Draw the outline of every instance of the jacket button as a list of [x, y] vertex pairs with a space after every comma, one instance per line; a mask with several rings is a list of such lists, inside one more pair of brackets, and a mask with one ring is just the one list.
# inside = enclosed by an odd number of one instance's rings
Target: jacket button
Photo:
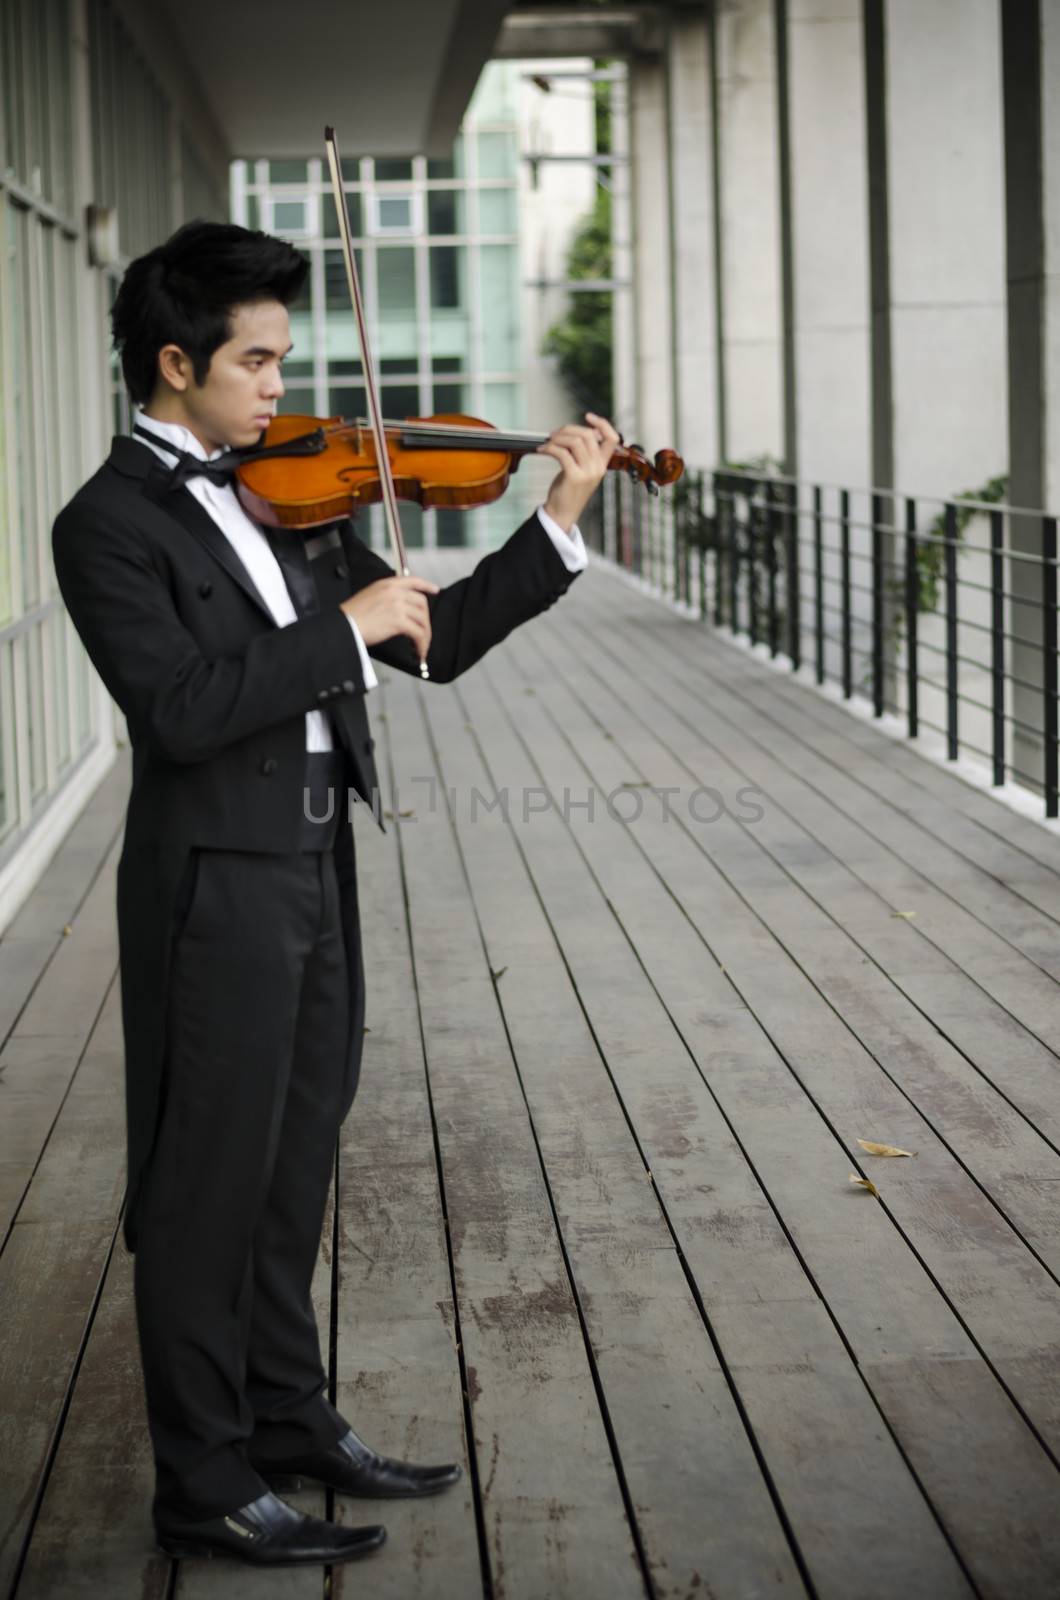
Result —
[[349, 694], [355, 692], [356, 685], [354, 681], [348, 679], [343, 681], [342, 686], [343, 691]]
[[348, 566], [344, 562], [340, 562], [335, 565], [334, 572], [336, 576], [342, 579], [348, 578], [349, 574]]
[[317, 694], [318, 701], [325, 702], [330, 696], [330, 691], [323, 687]]
[[202, 598], [207, 599], [212, 595], [213, 589], [212, 581], [205, 580], [198, 585], [198, 593]]
[[260, 764], [260, 772], [265, 775], [270, 775], [276, 771], [278, 763], [275, 757], [265, 757]]
[[333, 685], [329, 691], [331, 696], [337, 696], [342, 693], [341, 685]]

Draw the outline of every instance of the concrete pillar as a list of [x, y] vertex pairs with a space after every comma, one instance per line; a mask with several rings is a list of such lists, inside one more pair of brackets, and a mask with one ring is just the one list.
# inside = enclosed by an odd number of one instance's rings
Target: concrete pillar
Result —
[[766, 454], [780, 460], [784, 451], [783, 384], [777, 94], [773, 0], [742, 0], [717, 12], [715, 25], [716, 77], [718, 100], [718, 168], [723, 366], [722, 430], [725, 454], [732, 461]]
[[800, 477], [857, 488], [872, 482], [869, 366], [868, 181], [865, 140], [865, 103], [860, 0], [788, 0], [788, 91], [791, 158], [796, 456]]
[[1005, 248], [1000, 35], [997, 0], [888, 0], [886, 16], [887, 142], [895, 483], [904, 492], [942, 496], [976, 487], [1008, 466]]
[[635, 56], [630, 63], [631, 160], [637, 405], [637, 439], [651, 454], [669, 444], [674, 435], [673, 375], [673, 346], [668, 113], [665, 59], [657, 56]]
[[[1008, 407], [1010, 471], [1009, 498], [1014, 505], [1060, 512], [1060, 195], [1060, 107], [1051, 91], [1060, 67], [1060, 0], [1002, 0], [1002, 20], [1006, 177], [1006, 258], [1008, 297], [1009, 378]], [[1012, 759], [1015, 767], [1033, 778], [1043, 777], [1044, 738], [1027, 730], [1044, 727], [1042, 654], [1042, 568], [1035, 563], [1013, 562], [1006, 584], [1014, 596], [1010, 606], [1010, 670], [1020, 681], [1012, 687]], [[1038, 558], [1042, 550], [1041, 518], [1011, 516], [1009, 532], [1012, 548]]]
[[673, 197], [672, 229], [675, 344], [675, 446], [692, 467], [714, 467], [720, 459], [719, 418], [719, 373], [717, 343], [711, 85], [707, 15], [705, 9], [675, 13], [668, 40], [670, 100], [669, 129], [671, 182]]

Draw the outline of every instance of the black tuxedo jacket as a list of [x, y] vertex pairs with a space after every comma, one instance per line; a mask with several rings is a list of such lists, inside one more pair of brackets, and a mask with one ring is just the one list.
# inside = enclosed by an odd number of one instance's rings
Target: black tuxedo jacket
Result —
[[[304, 534], [269, 531], [300, 618], [280, 629], [220, 528], [187, 489], [165, 492], [167, 469], [147, 446], [119, 436], [108, 460], [61, 512], [53, 528], [53, 554], [61, 595], [92, 661], [127, 720], [133, 755], [133, 777], [118, 877], [118, 923], [126, 1062], [129, 1187], [125, 1221], [126, 1243], [135, 1249], [135, 1199], [157, 1132], [175, 897], [190, 853], [198, 847], [283, 853], [296, 848], [303, 801], [306, 711], [325, 708], [348, 761], [350, 783], [381, 817], [359, 651], [340, 601], [393, 570], [343, 523], [307, 541]], [[462, 579], [428, 598], [432, 621], [431, 682], [450, 682], [522, 622], [550, 606], [573, 579], [535, 515]], [[351, 987], [351, 1029], [347, 1056], [345, 1110], [355, 1094], [363, 1028], [363, 990], [352, 829], [343, 824], [335, 848]], [[395, 639], [371, 650], [372, 657], [418, 676], [419, 665], [411, 640]]]

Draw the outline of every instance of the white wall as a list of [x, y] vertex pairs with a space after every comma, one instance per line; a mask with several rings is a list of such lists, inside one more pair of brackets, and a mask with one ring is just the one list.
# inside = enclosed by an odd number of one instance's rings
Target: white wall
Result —
[[780, 248], [775, 47], [772, 0], [746, 0], [737, 8], [718, 8], [717, 25], [723, 342], [725, 369], [726, 453], [731, 461], [767, 453], [779, 459], [783, 452]]
[[999, 18], [996, 0], [890, 0], [886, 13], [888, 178], [890, 217], [895, 482], [906, 492], [945, 495], [976, 486], [1007, 468], [1005, 230]]
[[790, 0], [788, 38], [796, 388], [797, 475], [820, 482], [867, 486], [871, 479], [870, 370], [870, 315], [868, 261], [868, 210], [863, 47], [860, 0]]

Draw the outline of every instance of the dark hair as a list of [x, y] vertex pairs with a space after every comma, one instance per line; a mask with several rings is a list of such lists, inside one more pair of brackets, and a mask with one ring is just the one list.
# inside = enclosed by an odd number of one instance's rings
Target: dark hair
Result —
[[166, 344], [175, 343], [191, 358], [197, 384], [205, 382], [213, 352], [231, 336], [230, 316], [238, 305], [271, 298], [289, 306], [303, 287], [309, 262], [295, 248], [270, 235], [238, 226], [198, 220], [186, 223], [163, 244], [129, 264], [110, 312], [114, 345], [120, 354], [125, 382], [134, 403], [146, 404], [158, 379], [158, 353]]

